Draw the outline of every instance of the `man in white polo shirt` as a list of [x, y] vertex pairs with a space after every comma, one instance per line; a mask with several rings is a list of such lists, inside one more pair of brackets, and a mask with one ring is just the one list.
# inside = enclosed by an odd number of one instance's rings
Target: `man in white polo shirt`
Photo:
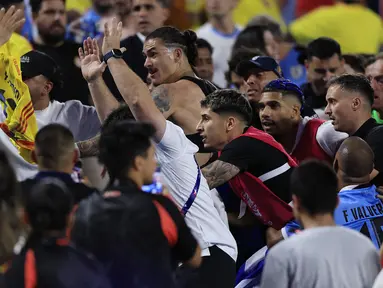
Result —
[[[123, 59], [113, 57], [106, 61], [117, 85], [133, 114], [137, 120], [151, 123], [155, 127], [156, 155], [163, 177], [172, 197], [184, 216], [188, 226], [199, 243], [202, 251], [203, 261], [201, 267], [191, 273], [184, 266], [180, 270], [179, 281], [181, 287], [233, 287], [235, 279], [235, 261], [237, 257], [237, 248], [236, 243], [228, 228], [219, 215], [218, 211], [215, 207], [206, 181], [201, 172], [194, 155], [199, 148], [187, 139], [182, 129], [171, 122], [166, 120], [155, 104], [146, 85], [126, 64]], [[88, 41], [84, 46], [85, 51], [80, 51], [84, 78], [88, 81], [92, 97], [97, 98], [97, 102], [110, 103], [116, 100], [105, 85], [98, 85], [97, 82], [102, 81], [102, 71], [105, 67], [105, 63], [100, 63], [98, 49], [95, 41]], [[119, 45], [119, 39], [122, 27], [117, 28], [117, 24], [114, 20], [106, 30], [103, 47], [105, 51], [109, 49], [107, 45]], [[125, 93], [126, 89], [120, 87], [129, 87], [131, 93]], [[115, 108], [119, 105], [115, 103]]]
[[[72, 100], [62, 103], [54, 100], [55, 96], [61, 93], [62, 87], [62, 78], [61, 69], [51, 57], [39, 51], [31, 51], [21, 56], [21, 68], [23, 81], [26, 83], [29, 89], [38, 126], [39, 129], [51, 123], [58, 123], [68, 128], [74, 136], [76, 142], [86, 140], [96, 135], [99, 131], [101, 125], [95, 108], [90, 106], [83, 105], [79, 100]], [[7, 151], [8, 157], [16, 172], [18, 180], [21, 181], [34, 176], [38, 171], [37, 166], [26, 162], [19, 154], [18, 150], [10, 141], [7, 135], [2, 131], [0, 131], [0, 149]], [[0, 112], [0, 122], [4, 122], [5, 118], [4, 114]]]

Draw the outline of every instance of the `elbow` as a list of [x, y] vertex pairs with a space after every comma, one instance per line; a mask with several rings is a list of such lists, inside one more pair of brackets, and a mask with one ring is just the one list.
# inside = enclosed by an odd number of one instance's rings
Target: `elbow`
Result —
[[193, 268], [197, 268], [200, 267], [201, 263], [202, 263], [201, 250], [200, 246], [198, 244], [195, 251], [195, 252], [191, 259], [188, 260], [185, 264]]

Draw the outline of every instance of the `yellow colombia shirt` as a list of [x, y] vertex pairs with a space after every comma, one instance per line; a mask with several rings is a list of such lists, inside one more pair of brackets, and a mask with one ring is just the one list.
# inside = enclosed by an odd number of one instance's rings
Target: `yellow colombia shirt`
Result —
[[381, 18], [371, 10], [359, 4], [344, 4], [340, 3], [333, 6], [325, 7], [317, 9], [303, 16], [292, 23], [289, 28], [291, 33], [299, 44], [305, 45], [309, 42], [319, 37], [324, 36], [335, 39], [341, 45], [342, 53], [361, 53], [374, 54], [378, 52], [383, 38], [383, 28]]
[[20, 35], [16, 33], [12, 33], [10, 40], [4, 45], [8, 48], [8, 53], [18, 59], [23, 55], [32, 50], [33, 50], [32, 46], [28, 41], [27, 39]]
[[235, 23], [242, 26], [246, 26], [249, 21], [254, 17], [260, 15], [268, 15], [273, 17], [277, 21], [281, 24], [282, 31], [285, 29], [285, 25], [281, 15], [279, 7], [276, 0], [240, 0], [233, 14], [234, 20]]

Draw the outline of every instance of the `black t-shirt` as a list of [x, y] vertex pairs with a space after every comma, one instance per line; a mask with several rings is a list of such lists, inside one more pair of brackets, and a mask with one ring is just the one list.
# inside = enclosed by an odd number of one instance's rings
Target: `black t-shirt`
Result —
[[374, 157], [374, 161], [375, 169], [380, 173], [373, 179], [372, 183], [377, 186], [383, 186], [383, 125], [378, 124], [373, 118], [369, 118], [353, 135], [359, 137], [366, 141], [369, 145], [374, 153], [375, 159]]
[[[314, 109], [322, 108], [326, 106], [327, 104], [326, 99], [326, 95], [316, 95], [312, 87], [312, 84], [310, 83], [305, 83], [300, 87], [304, 95], [305, 99], [305, 104]], [[307, 116], [309, 115], [304, 115]]]
[[[225, 146], [218, 160], [220, 160], [237, 166], [241, 172], [247, 172], [256, 177], [263, 175], [286, 164], [288, 160], [285, 154], [272, 146], [260, 140], [249, 137], [245, 137], [241, 136], [233, 140]], [[291, 202], [291, 196], [289, 192], [289, 180], [292, 169], [290, 168], [289, 170], [275, 177], [263, 182], [273, 193], [287, 203]]]
[[42, 52], [52, 57], [62, 70], [63, 76], [64, 87], [59, 96], [54, 99], [60, 102], [64, 102], [68, 100], [78, 100], [87, 106], [89, 103], [89, 95], [90, 95], [87, 83], [83, 77], [81, 71], [80, 65], [80, 61], [78, 55], [78, 48], [81, 47], [80, 45], [69, 41], [65, 41], [61, 46], [56, 47], [32, 43], [34, 49]]

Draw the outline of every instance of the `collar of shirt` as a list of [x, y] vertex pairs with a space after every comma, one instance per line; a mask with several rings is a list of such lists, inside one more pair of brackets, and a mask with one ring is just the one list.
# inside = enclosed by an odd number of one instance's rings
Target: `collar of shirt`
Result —
[[369, 183], [365, 183], [367, 184], [362, 184], [350, 185], [343, 187], [339, 192], [339, 193], [343, 191], [347, 191], [355, 189], [363, 189], [368, 188], [372, 186], [374, 186]]
[[365, 139], [369, 133], [374, 127], [378, 126], [378, 125], [375, 120], [376, 119], [370, 118], [351, 136], [355, 136]]
[[137, 34], [136, 32], [137, 37], [142, 41], [140, 42], [144, 42], [146, 38], [142, 33], [138, 32]]
[[349, 185], [344, 187], [338, 192], [346, 191], [351, 190], [352, 190], [358, 186], [359, 185]]

